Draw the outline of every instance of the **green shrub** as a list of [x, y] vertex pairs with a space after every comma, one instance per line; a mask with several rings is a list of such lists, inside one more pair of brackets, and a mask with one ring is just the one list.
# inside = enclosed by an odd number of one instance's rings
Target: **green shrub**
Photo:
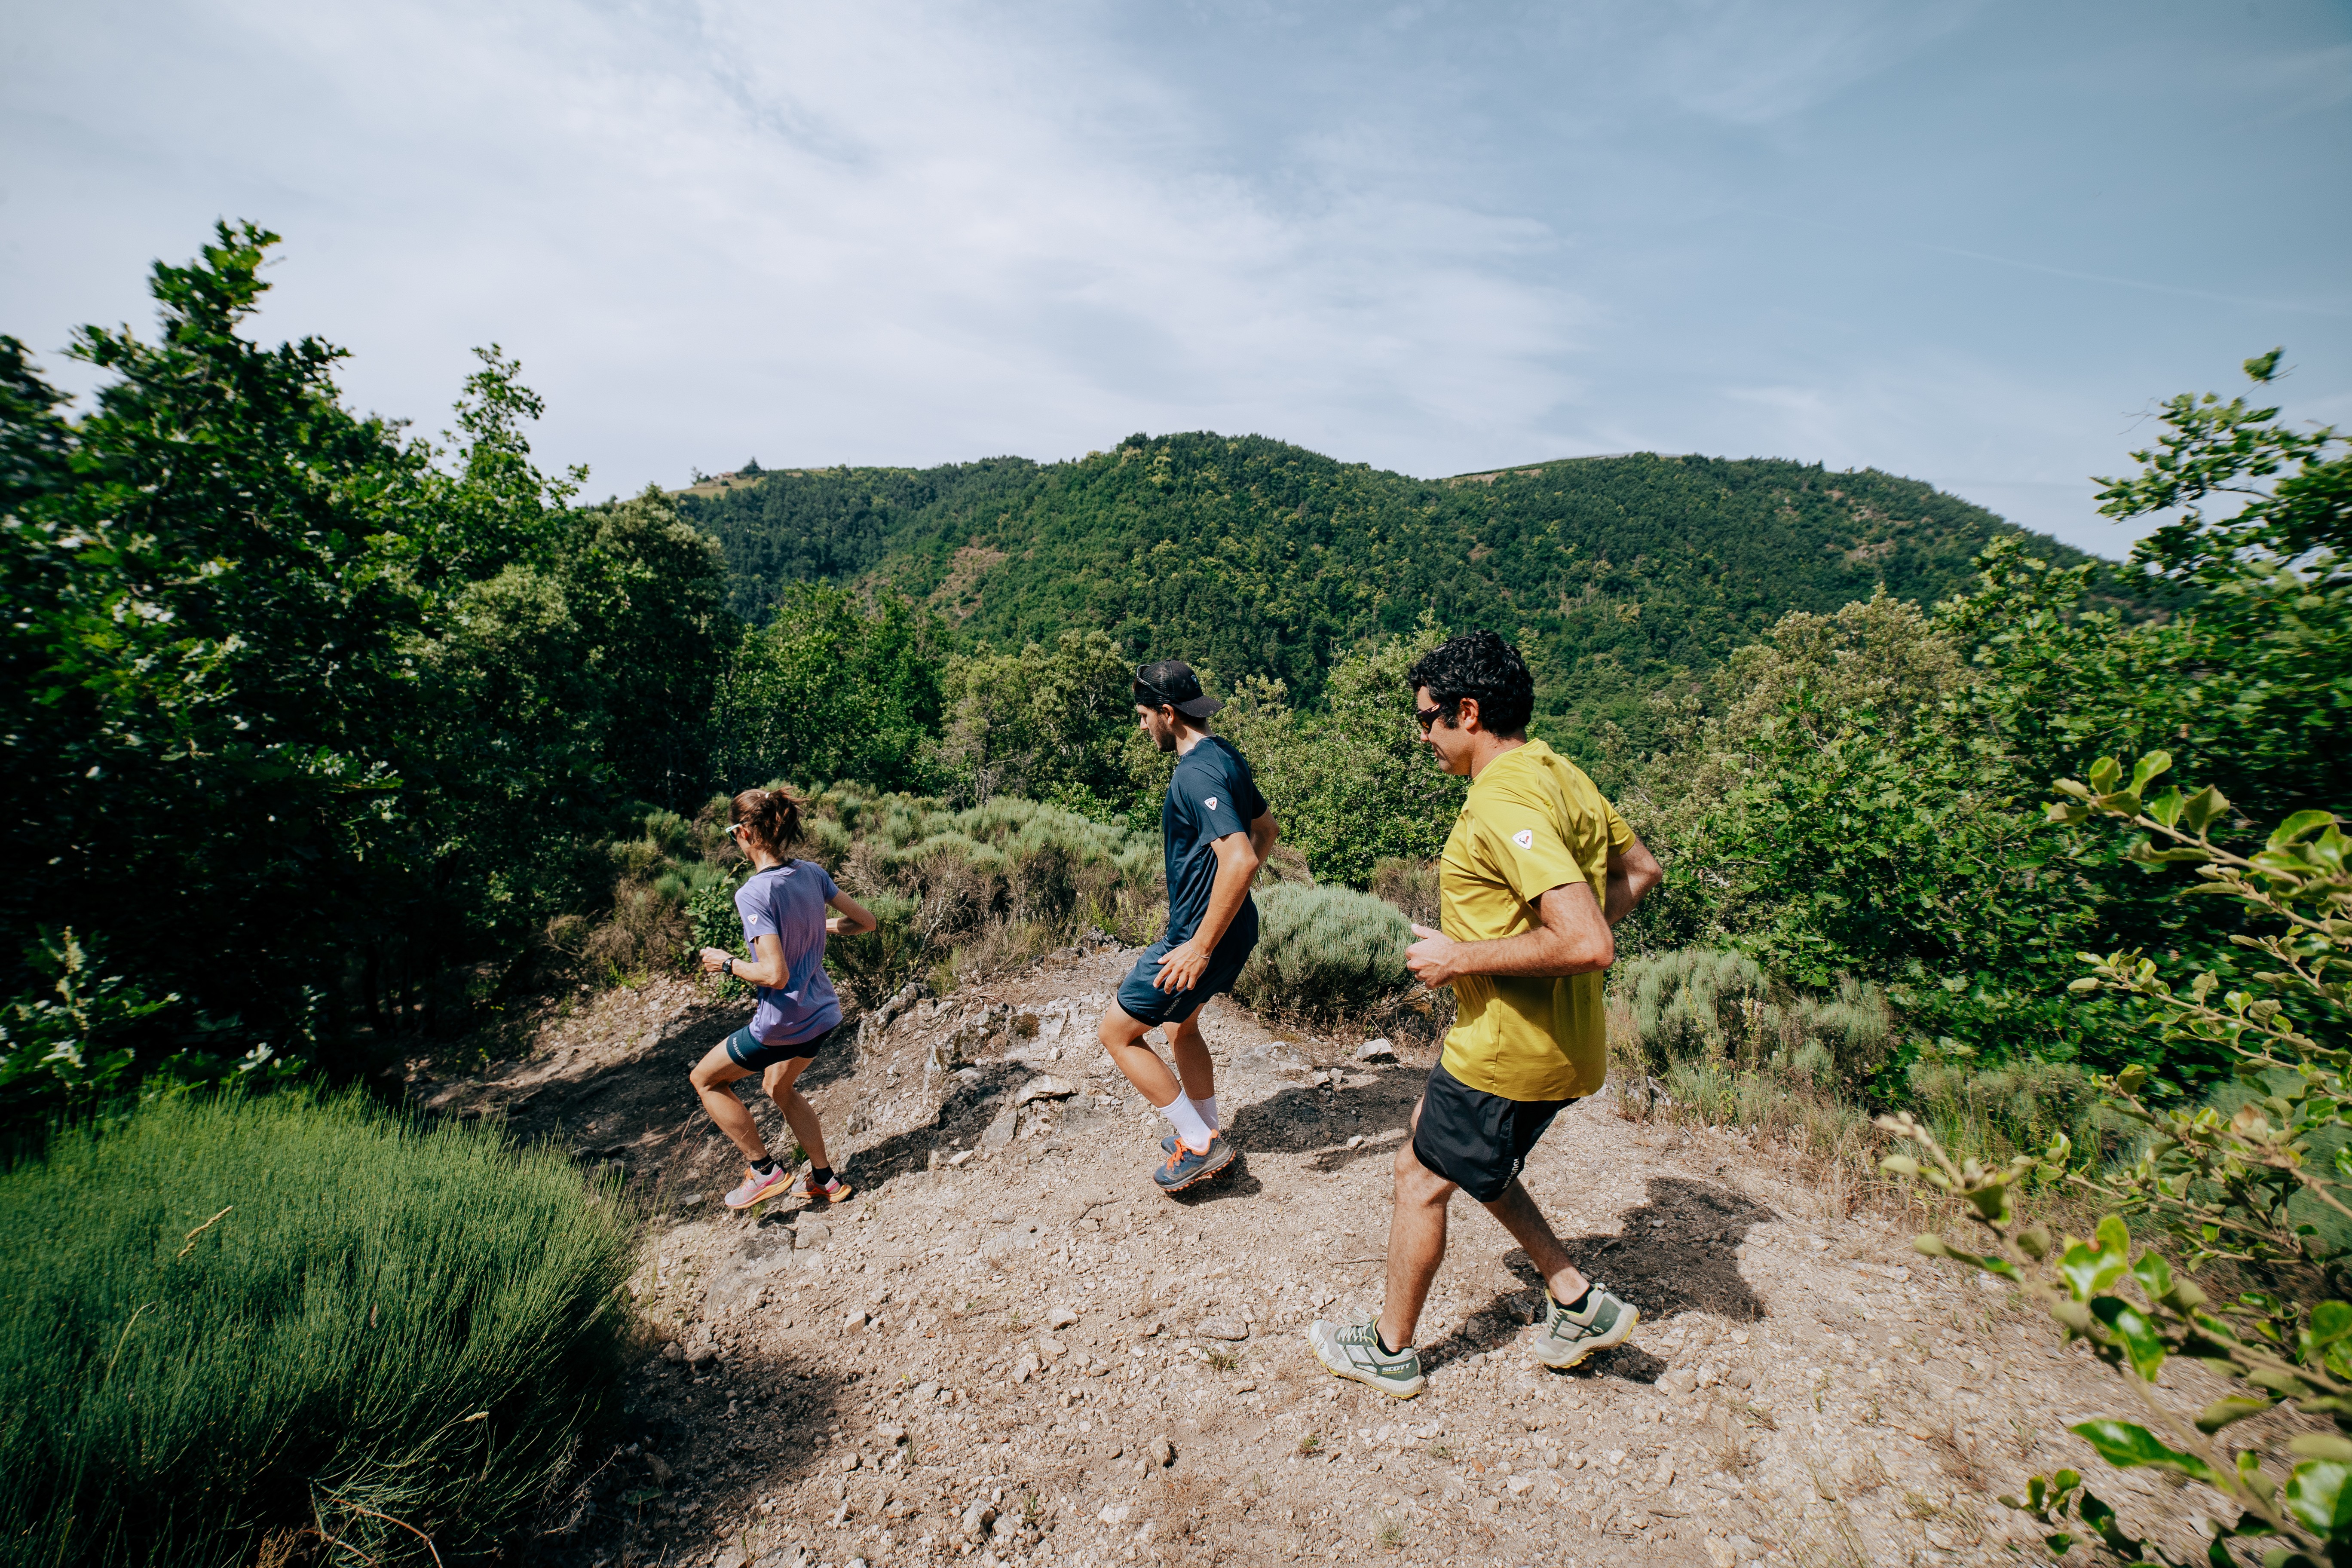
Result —
[[1255, 892], [1261, 924], [1258, 945], [1236, 981], [1235, 994], [1254, 1010], [1307, 1018], [1326, 1018], [1367, 1011], [1404, 993], [1412, 984], [1403, 955], [1412, 939], [1405, 917], [1386, 901], [1344, 887], [1285, 884]]
[[1687, 1058], [1738, 1060], [1751, 1068], [1769, 1065], [1781, 1074], [1822, 1088], [1859, 1091], [1883, 1065], [1894, 1042], [1894, 1017], [1885, 994], [1875, 986], [1840, 975], [1833, 994], [1814, 994], [1773, 983], [1753, 958], [1729, 950], [1694, 948], [1621, 961], [1611, 971], [1610, 987], [1620, 1030], [1630, 1033], [1654, 1071]]
[[8, 1564], [215, 1564], [254, 1560], [265, 1538], [314, 1527], [375, 1562], [426, 1561], [429, 1536], [445, 1560], [490, 1545], [547, 1497], [616, 1396], [627, 1320], [618, 1291], [632, 1263], [634, 1218], [615, 1189], [590, 1192], [559, 1152], [519, 1149], [482, 1127], [415, 1130], [353, 1098], [326, 1100], [293, 1094], [153, 1100], [112, 1128], [58, 1132], [43, 1158], [0, 1175], [0, 1556]]
[[[2145, 1005], [2157, 1020], [2150, 1055], [2172, 1056], [2186, 1047], [2233, 1058], [2238, 1081], [2253, 1093], [2227, 1116], [2217, 1106], [2160, 1101], [2137, 1064], [2097, 1081], [2107, 1106], [2150, 1134], [2134, 1162], [2083, 1170], [2064, 1137], [1998, 1165], [1954, 1159], [1933, 1131], [1907, 1113], [1879, 1123], [1919, 1152], [1889, 1156], [1883, 1167], [1956, 1197], [1978, 1231], [1966, 1251], [1933, 1232], [1915, 1239], [1916, 1250], [1997, 1276], [2058, 1321], [2132, 1389], [2137, 1422], [2095, 1417], [2068, 1425], [2109, 1466], [2160, 1469], [2222, 1494], [2203, 1507], [2210, 1537], [2198, 1562], [2243, 1561], [2232, 1542], [2275, 1540], [2262, 1561], [2284, 1568], [2344, 1562], [2352, 1552], [2352, 1311], [2344, 1228], [2310, 1222], [2318, 1206], [2352, 1213], [2352, 1162], [2312, 1158], [2352, 1133], [2352, 843], [2331, 811], [2295, 811], [2250, 856], [2214, 842], [2215, 832], [2237, 835], [2237, 809], [2215, 788], [2148, 795], [2172, 758], [2148, 752], [2126, 774], [2118, 758], [2100, 758], [2084, 782], [2060, 779], [2050, 816], [2069, 826], [2101, 819], [2137, 830], [2127, 856], [2151, 872], [2174, 864], [2193, 867], [2206, 921], [2222, 928], [2252, 916], [2257, 931], [2231, 934], [2267, 964], [2245, 988], [2230, 987], [2213, 968], [2171, 975], [2138, 949], [2079, 955], [2090, 969], [2068, 986], [2075, 995], [2110, 990]], [[2072, 1469], [2059, 1469], [2000, 1500], [2036, 1520], [2053, 1555], [2089, 1536], [2120, 1561], [2171, 1565], [2189, 1561], [2143, 1539]], [[2108, 1210], [2089, 1238], [2056, 1234], [2024, 1211], [2021, 1194], [2057, 1176]], [[2153, 1394], [2168, 1358], [2193, 1358], [2225, 1383], [2224, 1395], [2196, 1414]]]

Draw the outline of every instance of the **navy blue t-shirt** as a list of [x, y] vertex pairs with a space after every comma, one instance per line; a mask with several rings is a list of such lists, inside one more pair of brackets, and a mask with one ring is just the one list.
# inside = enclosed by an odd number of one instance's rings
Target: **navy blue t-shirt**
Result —
[[1231, 833], [1247, 834], [1249, 824], [1268, 809], [1245, 760], [1234, 746], [1213, 734], [1198, 742], [1178, 760], [1163, 805], [1162, 831], [1170, 914], [1165, 941], [1171, 948], [1192, 939], [1207, 910], [1218, 864], [1213, 842]]

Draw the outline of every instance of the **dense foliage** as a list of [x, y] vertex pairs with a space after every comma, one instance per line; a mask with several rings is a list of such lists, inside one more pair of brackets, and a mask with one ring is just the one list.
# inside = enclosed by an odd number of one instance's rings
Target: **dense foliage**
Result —
[[[100, 970], [170, 1005], [106, 1019], [121, 1038], [66, 1041], [68, 1056], [168, 1055], [194, 1039], [331, 1051], [362, 1024], [427, 1023], [479, 981], [469, 965], [510, 963], [548, 913], [601, 897], [609, 879], [583, 848], [630, 801], [698, 798], [708, 781], [701, 746], [726, 628], [717, 552], [657, 494], [582, 513], [565, 510], [572, 485], [534, 469], [522, 429], [541, 407], [495, 348], [468, 383], [446, 450], [345, 408], [331, 379], [341, 352], [312, 338], [266, 349], [239, 334], [260, 300], [267, 232], [226, 226], [195, 263], [154, 268], [160, 337], [87, 328], [70, 352], [107, 376], [88, 413], [69, 418], [12, 339], [0, 346], [6, 514], [0, 527], [0, 584], [11, 610], [0, 637], [0, 805], [10, 874], [0, 895], [0, 954], [17, 994], [51, 994], [67, 931]], [[0, 1071], [30, 1087], [20, 1056], [47, 1059], [58, 1043], [10, 1030]]]
[[[1381, 635], [1408, 633], [1429, 615], [1453, 631], [1488, 626], [1519, 641], [1538, 679], [1537, 731], [1576, 755], [1594, 755], [1612, 724], [1646, 743], [1653, 711], [1640, 699], [1675, 673], [1706, 670], [1790, 609], [1825, 613], [1882, 584], [1899, 598], [1931, 601], [1962, 585], [1977, 552], [2015, 531], [1987, 511], [1919, 483], [1869, 470], [1839, 474], [1791, 462], [1652, 456], [1567, 460], [1438, 481], [1337, 462], [1276, 440], [1198, 434], [1129, 439], [1079, 461], [1043, 466], [1008, 458], [940, 468], [770, 471], [757, 483], [684, 503], [726, 548], [734, 608], [755, 619], [801, 579], [881, 584], [939, 608], [966, 641], [1050, 646], [1066, 630], [1104, 630], [1125, 662], [1171, 656], [1283, 683], [1294, 700], [1316, 704], [1333, 662]], [[2032, 535], [2036, 554], [2069, 564], [2084, 558], [2053, 541]]]
[[[2111, 1105], [2150, 1134], [2132, 1164], [2075, 1172], [2065, 1138], [1998, 1165], [1956, 1161], [1907, 1115], [1881, 1123], [1926, 1156], [1892, 1155], [1885, 1166], [1963, 1199], [1991, 1244], [1982, 1253], [1923, 1235], [1917, 1248], [2006, 1279], [2091, 1348], [2137, 1395], [2145, 1422], [2095, 1417], [2069, 1426], [2111, 1466], [2167, 1470], [2223, 1494], [2207, 1561], [2231, 1563], [2231, 1539], [2279, 1539], [2264, 1562], [2294, 1568], [2342, 1561], [2352, 1543], [2352, 1316], [2346, 1240], [2352, 1215], [2352, 1157], [2315, 1157], [2352, 1130], [2352, 846], [2331, 811], [2298, 810], [2244, 854], [2216, 841], [2234, 805], [2212, 786], [2150, 794], [2173, 760], [2160, 751], [2142, 757], [2127, 774], [2114, 758], [2100, 759], [2085, 784], [2063, 779], [2051, 817], [2074, 827], [2102, 819], [2131, 833], [2129, 858], [2154, 871], [2191, 867], [2200, 908], [2244, 914], [2258, 973], [2237, 984], [2209, 968], [2186, 977], [2167, 958], [2131, 949], [2080, 955], [2092, 970], [2069, 985], [2075, 994], [2119, 993], [2139, 1002], [2165, 1048], [2223, 1056], [2251, 1095], [2234, 1112], [2157, 1104], [2137, 1066], [2103, 1081]], [[2124, 1562], [2173, 1563], [2177, 1559], [2130, 1526], [2073, 1470], [2063, 1470], [2003, 1500], [2040, 1520], [2052, 1552], [2063, 1554], [2083, 1532]], [[2072, 1180], [2109, 1211], [2090, 1239], [2055, 1236], [2024, 1212], [2020, 1192], [2035, 1174]], [[2189, 1419], [2151, 1393], [2170, 1357], [2192, 1357], [2229, 1381], [2229, 1393]], [[2335, 1428], [2293, 1435], [2299, 1425], [2239, 1423], [2284, 1406]], [[2237, 1278], [2235, 1291], [2207, 1290], [2189, 1276]], [[2137, 1247], [2126, 1215], [2162, 1240]]]
[[[2009, 539], [1986, 550], [1975, 585], [1925, 614], [1884, 597], [1822, 617], [1791, 616], [1724, 668], [1710, 703], [1667, 719], [1672, 745], [1638, 762], [1626, 808], [1685, 874], [1640, 916], [1639, 942], [1735, 942], [1779, 973], [1817, 987], [1845, 973], [1886, 984], [1912, 1027], [1912, 1043], [2002, 1060], [2033, 1056], [2149, 1068], [2178, 1091], [2227, 1073], [2224, 1057], [2165, 1044], [2134, 1024], [2128, 998], [2067, 998], [2068, 954], [2083, 947], [2172, 949], [2229, 978], [2238, 972], [2229, 923], [2194, 920], [2127, 856], [2127, 837], [2098, 821], [2055, 823], [2029, 809], [2042, 778], [2079, 771], [2104, 752], [2162, 743], [2248, 811], [2264, 816], [2343, 795], [2352, 712], [2352, 577], [2322, 545], [2343, 527], [2341, 439], [2285, 426], [2274, 410], [2186, 398], [2168, 405], [2166, 439], [2136, 479], [2110, 482], [2108, 510], [2124, 517], [2180, 496], [2157, 481], [2168, 468], [2195, 468], [2208, 493], [2233, 483], [2253, 487], [2255, 522], [2217, 519], [2160, 530], [2141, 554], [2147, 568], [2178, 573], [2188, 606], [2177, 615], [2134, 620], [2095, 604], [2092, 571], [2045, 563]], [[2257, 483], [2292, 465], [2292, 484]]]
[[585, 1437], [615, 1406], [628, 1321], [618, 1292], [632, 1264], [635, 1226], [617, 1190], [592, 1193], [559, 1150], [519, 1151], [485, 1126], [412, 1130], [354, 1099], [156, 1100], [111, 1130], [62, 1132], [41, 1160], [0, 1176], [0, 1557], [8, 1564], [206, 1564], [291, 1560], [328, 1535], [372, 1562], [420, 1563], [478, 1556], [555, 1497]]

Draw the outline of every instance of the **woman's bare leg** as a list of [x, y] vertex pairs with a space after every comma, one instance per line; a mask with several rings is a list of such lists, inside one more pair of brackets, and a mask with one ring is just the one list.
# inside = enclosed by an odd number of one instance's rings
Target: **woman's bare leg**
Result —
[[778, 1108], [814, 1167], [830, 1169], [820, 1119], [812, 1103], [794, 1088], [797, 1079], [814, 1058], [801, 1058], [772, 1065], [766, 1069], [762, 1087]]
[[750, 1111], [730, 1087], [751, 1072], [734, 1062], [722, 1045], [714, 1047], [690, 1072], [690, 1082], [715, 1126], [753, 1163], [770, 1158]]

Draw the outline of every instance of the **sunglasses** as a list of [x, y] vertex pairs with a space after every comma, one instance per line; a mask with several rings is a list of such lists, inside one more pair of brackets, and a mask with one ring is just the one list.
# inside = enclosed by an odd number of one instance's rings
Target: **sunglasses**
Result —
[[1450, 717], [1450, 710], [1444, 706], [1423, 709], [1415, 707], [1414, 717], [1424, 734], [1440, 720]]

